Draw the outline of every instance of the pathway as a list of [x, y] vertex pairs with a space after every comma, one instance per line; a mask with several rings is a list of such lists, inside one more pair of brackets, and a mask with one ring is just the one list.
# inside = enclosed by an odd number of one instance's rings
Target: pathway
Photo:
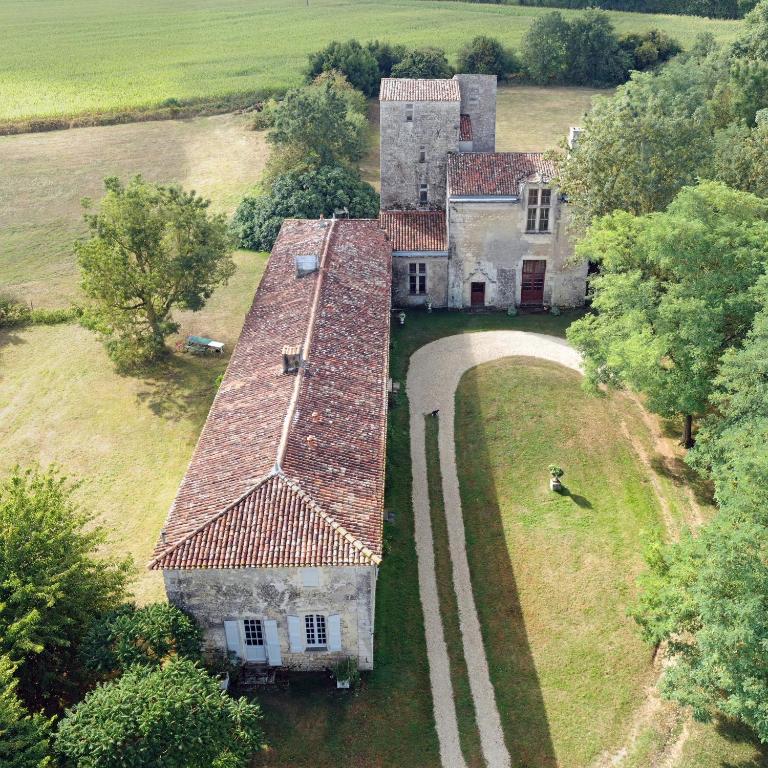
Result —
[[423, 611], [434, 711], [443, 768], [466, 768], [460, 745], [448, 657], [438, 599], [426, 469], [424, 415], [439, 409], [440, 424], [439, 437], [440, 464], [454, 588], [456, 593], [464, 653], [484, 758], [488, 768], [509, 768], [511, 764], [491, 683], [469, 574], [454, 448], [454, 395], [463, 373], [479, 364], [511, 356], [537, 357], [581, 371], [579, 354], [562, 339], [546, 335], [516, 331], [494, 331], [446, 337], [420, 348], [411, 356], [407, 384], [410, 405], [410, 433], [413, 480], [413, 499], [420, 594]]

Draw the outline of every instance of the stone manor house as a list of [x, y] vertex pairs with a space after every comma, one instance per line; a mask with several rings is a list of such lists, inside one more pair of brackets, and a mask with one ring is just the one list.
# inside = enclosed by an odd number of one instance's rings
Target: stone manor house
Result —
[[430, 300], [435, 307], [569, 306], [583, 303], [587, 265], [570, 263], [571, 246], [565, 232], [565, 205], [551, 185], [553, 169], [540, 153], [495, 153], [496, 80], [493, 76], [459, 75], [449, 80], [383, 80], [381, 91], [381, 212], [379, 220], [285, 220], [149, 567], [162, 571], [169, 601], [193, 615], [202, 627], [208, 650], [227, 651], [245, 663], [320, 670], [345, 657], [355, 658], [361, 670], [373, 667], [376, 579], [382, 556], [390, 319], [391, 305], [412, 306]]
[[390, 237], [393, 250], [393, 296], [397, 305], [406, 307], [431, 302], [433, 306], [449, 308], [575, 306], [585, 303], [587, 263], [573, 264], [573, 245], [566, 231], [566, 205], [552, 186], [554, 167], [541, 153], [496, 152], [496, 76], [458, 74], [447, 80], [384, 79], [380, 90], [381, 174], [381, 224]]

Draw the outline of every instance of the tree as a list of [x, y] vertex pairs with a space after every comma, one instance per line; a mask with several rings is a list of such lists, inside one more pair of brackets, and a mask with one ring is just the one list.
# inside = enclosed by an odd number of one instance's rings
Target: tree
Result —
[[591, 9], [576, 17], [569, 25], [566, 48], [568, 64], [566, 72], [567, 82], [576, 85], [589, 85], [602, 86], [615, 85], [625, 81], [632, 62], [626, 52], [622, 50], [609, 16], [602, 11]]
[[87, 668], [104, 675], [110, 675], [124, 672], [131, 664], [158, 665], [176, 657], [200, 661], [201, 633], [195, 621], [178, 608], [166, 603], [153, 603], [141, 608], [131, 604], [124, 605], [97, 619], [84, 639], [81, 648], [81, 655]]
[[[682, 51], [682, 47], [679, 42], [662, 31], [657, 29], [652, 29], [642, 33], [632, 32], [619, 36], [619, 45], [631, 58], [629, 64], [631, 69], [642, 70], [655, 66], [668, 60]], [[707, 45], [710, 40], [714, 41], [714, 37], [708, 32]]]
[[768, 0], [761, 0], [745, 17], [739, 34], [732, 47], [734, 55], [738, 58], [768, 61]]
[[189, 660], [175, 659], [160, 667], [132, 667], [120, 678], [99, 686], [68, 712], [60, 723], [55, 739], [55, 747], [65, 765], [74, 768], [238, 768], [246, 768], [254, 752], [263, 745], [259, 706], [243, 698], [235, 700], [220, 691], [217, 681]]
[[15, 667], [6, 656], [0, 656], [0, 764], [5, 768], [45, 768], [51, 764], [49, 753], [50, 731], [50, 722], [40, 714], [30, 715], [25, 709], [16, 692], [19, 683], [14, 677]]
[[299, 167], [282, 174], [275, 179], [268, 194], [247, 196], [240, 204], [232, 220], [232, 231], [240, 247], [256, 250], [271, 250], [283, 220], [287, 218], [315, 218], [332, 215], [334, 211], [346, 208], [352, 218], [372, 218], [378, 216], [379, 198], [374, 189], [360, 178], [359, 173], [341, 165]]
[[23, 472], [17, 469], [0, 486], [0, 652], [18, 666], [21, 694], [28, 704], [54, 703], [78, 683], [77, 647], [94, 617], [112, 608], [124, 598], [130, 568], [128, 561], [118, 561], [97, 553], [105, 540], [104, 530], [94, 524], [94, 517], [78, 508], [73, 499], [74, 486], [54, 470], [30, 470]]
[[664, 209], [684, 185], [694, 183], [700, 169], [710, 163], [717, 120], [711, 102], [719, 83], [727, 77], [727, 67], [716, 55], [701, 59], [673, 60], [657, 73], [634, 73], [629, 82], [618, 88], [614, 97], [596, 97], [592, 111], [587, 114], [576, 150], [561, 154], [556, 160], [561, 191], [568, 197], [570, 214], [576, 228], [583, 228], [594, 218], [618, 209], [640, 215]]
[[83, 290], [91, 302], [86, 314], [91, 326], [106, 338], [108, 351], [120, 367], [155, 361], [165, 353], [165, 338], [179, 328], [170, 315], [175, 307], [197, 311], [203, 307], [216, 286], [227, 281], [234, 272], [225, 216], [208, 214], [209, 202], [193, 192], [184, 192], [180, 187], [150, 184], [137, 175], [126, 185], [113, 176], [105, 180], [106, 193], [96, 214], [85, 213], [90, 237], [75, 245], [81, 272]]
[[306, 73], [307, 82], [311, 82], [320, 74], [325, 71], [336, 70], [343, 73], [352, 85], [369, 97], [377, 94], [380, 80], [379, 63], [369, 47], [363, 47], [355, 38], [345, 42], [333, 41], [322, 50], [309, 55], [309, 65]]
[[666, 417], [685, 416], [684, 444], [692, 445], [692, 418], [705, 412], [722, 353], [744, 340], [758, 306], [751, 289], [768, 264], [768, 201], [711, 181], [682, 190], [666, 212], [639, 217], [618, 211], [594, 222], [576, 250], [580, 256], [600, 263], [601, 273], [591, 281], [595, 313], [575, 322], [568, 330], [568, 339], [584, 354], [587, 381], [594, 386], [598, 384], [625, 385], [645, 394], [650, 409]]
[[424, 48], [409, 50], [399, 63], [393, 66], [391, 72], [392, 77], [401, 78], [417, 78], [432, 79], [449, 78], [453, 75], [453, 71], [448, 62], [444, 52], [440, 49], [435, 47], [428, 47]]
[[715, 137], [715, 148], [711, 171], [711, 177], [733, 187], [738, 187], [761, 197], [768, 198], [768, 109], [758, 113], [756, 127], [751, 129], [742, 124], [734, 124], [718, 132]]
[[366, 44], [366, 47], [374, 57], [377, 63], [379, 79], [391, 76], [392, 68], [404, 58], [407, 52], [407, 48], [402, 45], [393, 45], [385, 41], [376, 40]]
[[754, 125], [757, 113], [762, 110], [768, 108], [768, 61], [737, 60], [732, 64], [730, 85], [732, 104], [733, 117], [741, 120], [750, 125]]
[[570, 25], [559, 11], [555, 11], [536, 18], [527, 31], [522, 41], [521, 57], [523, 68], [534, 83], [545, 85], [564, 82], [568, 71], [569, 63], [568, 59], [569, 51]]
[[461, 73], [495, 75], [501, 80], [506, 79], [509, 75], [520, 71], [521, 66], [512, 51], [505, 49], [497, 39], [481, 35], [474, 38], [461, 49], [458, 56], [457, 70]]
[[346, 98], [333, 83], [327, 82], [319, 86], [312, 86], [290, 91], [274, 111], [273, 126], [267, 139], [281, 149], [290, 149], [321, 164], [330, 164], [361, 159], [365, 147], [365, 134], [367, 123], [365, 116], [349, 109]]

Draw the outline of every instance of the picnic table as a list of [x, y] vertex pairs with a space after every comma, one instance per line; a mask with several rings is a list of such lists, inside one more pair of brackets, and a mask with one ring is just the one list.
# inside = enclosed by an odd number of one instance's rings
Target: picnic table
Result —
[[193, 336], [188, 336], [184, 346], [185, 351], [195, 354], [222, 354], [224, 347], [223, 343], [205, 337]]

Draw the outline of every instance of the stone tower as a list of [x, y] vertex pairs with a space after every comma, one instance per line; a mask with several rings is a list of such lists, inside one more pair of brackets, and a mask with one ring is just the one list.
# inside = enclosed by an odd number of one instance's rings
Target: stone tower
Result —
[[380, 124], [381, 210], [437, 209], [446, 207], [446, 171], [448, 154], [462, 151], [495, 152], [496, 77], [485, 75], [457, 75], [450, 79], [420, 79], [388, 78], [382, 79], [380, 94]]

